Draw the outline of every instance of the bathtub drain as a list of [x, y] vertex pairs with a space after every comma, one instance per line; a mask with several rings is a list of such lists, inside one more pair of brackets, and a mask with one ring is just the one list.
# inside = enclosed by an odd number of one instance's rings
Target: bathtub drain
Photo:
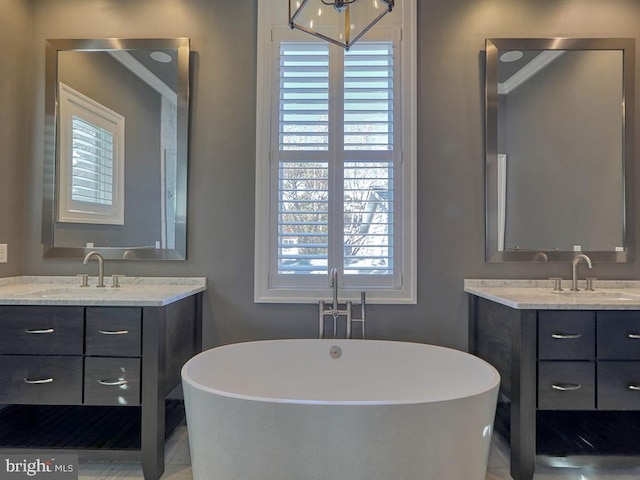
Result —
[[342, 354], [342, 350], [340, 347], [336, 346], [332, 346], [329, 351], [330, 356], [334, 359], [338, 359], [340, 358]]

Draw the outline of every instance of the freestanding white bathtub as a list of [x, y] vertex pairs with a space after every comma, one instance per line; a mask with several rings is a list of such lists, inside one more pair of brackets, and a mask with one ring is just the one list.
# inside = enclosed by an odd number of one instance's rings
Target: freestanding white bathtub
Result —
[[187, 362], [182, 370], [183, 385], [193, 476], [197, 480], [485, 480], [488, 456], [500, 378], [496, 370], [483, 360], [461, 351], [424, 344], [366, 340], [277, 340], [233, 344], [202, 352]]

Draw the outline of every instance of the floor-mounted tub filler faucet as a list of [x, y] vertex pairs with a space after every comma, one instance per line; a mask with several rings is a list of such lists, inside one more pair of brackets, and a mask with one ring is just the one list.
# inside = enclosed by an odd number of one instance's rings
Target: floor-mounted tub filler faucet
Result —
[[577, 278], [577, 266], [580, 261], [583, 261], [587, 263], [589, 269], [593, 268], [591, 260], [587, 255], [583, 254], [578, 254], [573, 258], [572, 265], [572, 284], [571, 291], [579, 291], [577, 283], [578, 279]]
[[360, 292], [361, 300], [360, 304], [361, 310], [361, 318], [353, 318], [352, 313], [352, 301], [346, 301], [343, 308], [341, 308], [338, 300], [338, 271], [335, 267], [330, 270], [330, 286], [333, 292], [332, 302], [330, 307], [325, 307], [325, 301], [319, 301], [319, 339], [325, 338], [324, 325], [325, 321], [325, 317], [331, 317], [333, 320], [333, 338], [336, 338], [337, 332], [337, 321], [339, 317], [346, 317], [346, 339], [352, 338], [352, 322], [361, 322], [361, 338], [365, 339], [365, 315], [366, 305], [365, 292]]
[[96, 251], [90, 251], [85, 257], [82, 264], [88, 264], [89, 260], [93, 257], [97, 258], [98, 264], [98, 282], [97, 287], [101, 288], [105, 287], [104, 280], [104, 259], [102, 255]]

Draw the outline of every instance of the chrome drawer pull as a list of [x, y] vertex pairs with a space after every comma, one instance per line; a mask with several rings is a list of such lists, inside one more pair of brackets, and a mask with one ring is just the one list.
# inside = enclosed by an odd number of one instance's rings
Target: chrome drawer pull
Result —
[[47, 334], [54, 333], [54, 329], [53, 328], [50, 328], [46, 329], [24, 329], [25, 333], [30, 334]]
[[628, 338], [631, 339], [640, 339], [640, 334], [628, 334]]
[[36, 379], [32, 379], [24, 378], [24, 382], [28, 384], [44, 384], [51, 383], [55, 380], [54, 379], [50, 377], [51, 378]]
[[554, 333], [550, 335], [552, 336], [551, 337], [555, 339], [577, 339], [582, 337], [582, 334], [569, 334]]
[[99, 330], [99, 333], [105, 335], [124, 335], [129, 333], [129, 331], [127, 330], [116, 330], [112, 331], [106, 330]]
[[630, 384], [629, 386], [628, 384], [628, 389], [631, 390], [636, 391], [640, 391], [640, 385], [638, 385]]
[[554, 384], [552, 385], [552, 389], [560, 391], [575, 391], [580, 389], [582, 385], [578, 384], [571, 384], [564, 383], [560, 384]]
[[122, 386], [128, 384], [127, 380], [123, 379], [108, 379], [106, 380], [99, 380], [98, 383], [102, 385], [109, 386]]

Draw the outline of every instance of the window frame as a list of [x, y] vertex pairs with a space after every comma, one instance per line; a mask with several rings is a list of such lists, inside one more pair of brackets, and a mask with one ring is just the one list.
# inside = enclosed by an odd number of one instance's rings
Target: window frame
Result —
[[[366, 291], [368, 303], [417, 304], [416, 291], [416, 108], [416, 100], [415, 16], [415, 0], [403, 1], [403, 8], [399, 13], [404, 24], [400, 26], [378, 26], [369, 32], [361, 41], [389, 40], [394, 37], [400, 66], [395, 75], [399, 85], [395, 108], [401, 115], [397, 123], [401, 133], [396, 135], [393, 155], [400, 156], [394, 163], [394, 174], [402, 177], [402, 195], [397, 201], [403, 227], [401, 235], [400, 258], [393, 259], [399, 265], [400, 279], [393, 287], [375, 285], [363, 275], [341, 275], [339, 279], [340, 299], [359, 300], [360, 291]], [[269, 220], [274, 217], [272, 196], [273, 172], [279, 170], [270, 164], [278, 160], [273, 150], [279, 147], [272, 140], [278, 136], [271, 129], [278, 130], [277, 115], [273, 103], [278, 98], [279, 86], [277, 81], [279, 60], [279, 41], [314, 42], [313, 37], [287, 28], [280, 28], [276, 22], [260, 22], [258, 37], [257, 119], [256, 160], [256, 209], [254, 299], [256, 303], [315, 303], [330, 296], [329, 274], [315, 274], [308, 285], [280, 285], [270, 281], [270, 274], [275, 273], [269, 249], [278, 247], [270, 242], [274, 234]], [[269, 1], [259, 2], [259, 18], [270, 18]], [[363, 281], [354, 286], [355, 277]]]
[[[58, 184], [58, 212], [57, 221], [63, 223], [73, 223], [119, 225], [124, 225], [124, 172], [125, 152], [124, 148], [125, 118], [121, 115], [61, 82], [59, 82], [59, 91], [60, 113], [59, 119]], [[73, 179], [73, 168], [71, 164], [73, 156], [73, 120], [74, 116], [86, 122], [109, 131], [113, 136], [112, 195], [112, 205], [107, 205], [73, 200], [72, 196]]]

